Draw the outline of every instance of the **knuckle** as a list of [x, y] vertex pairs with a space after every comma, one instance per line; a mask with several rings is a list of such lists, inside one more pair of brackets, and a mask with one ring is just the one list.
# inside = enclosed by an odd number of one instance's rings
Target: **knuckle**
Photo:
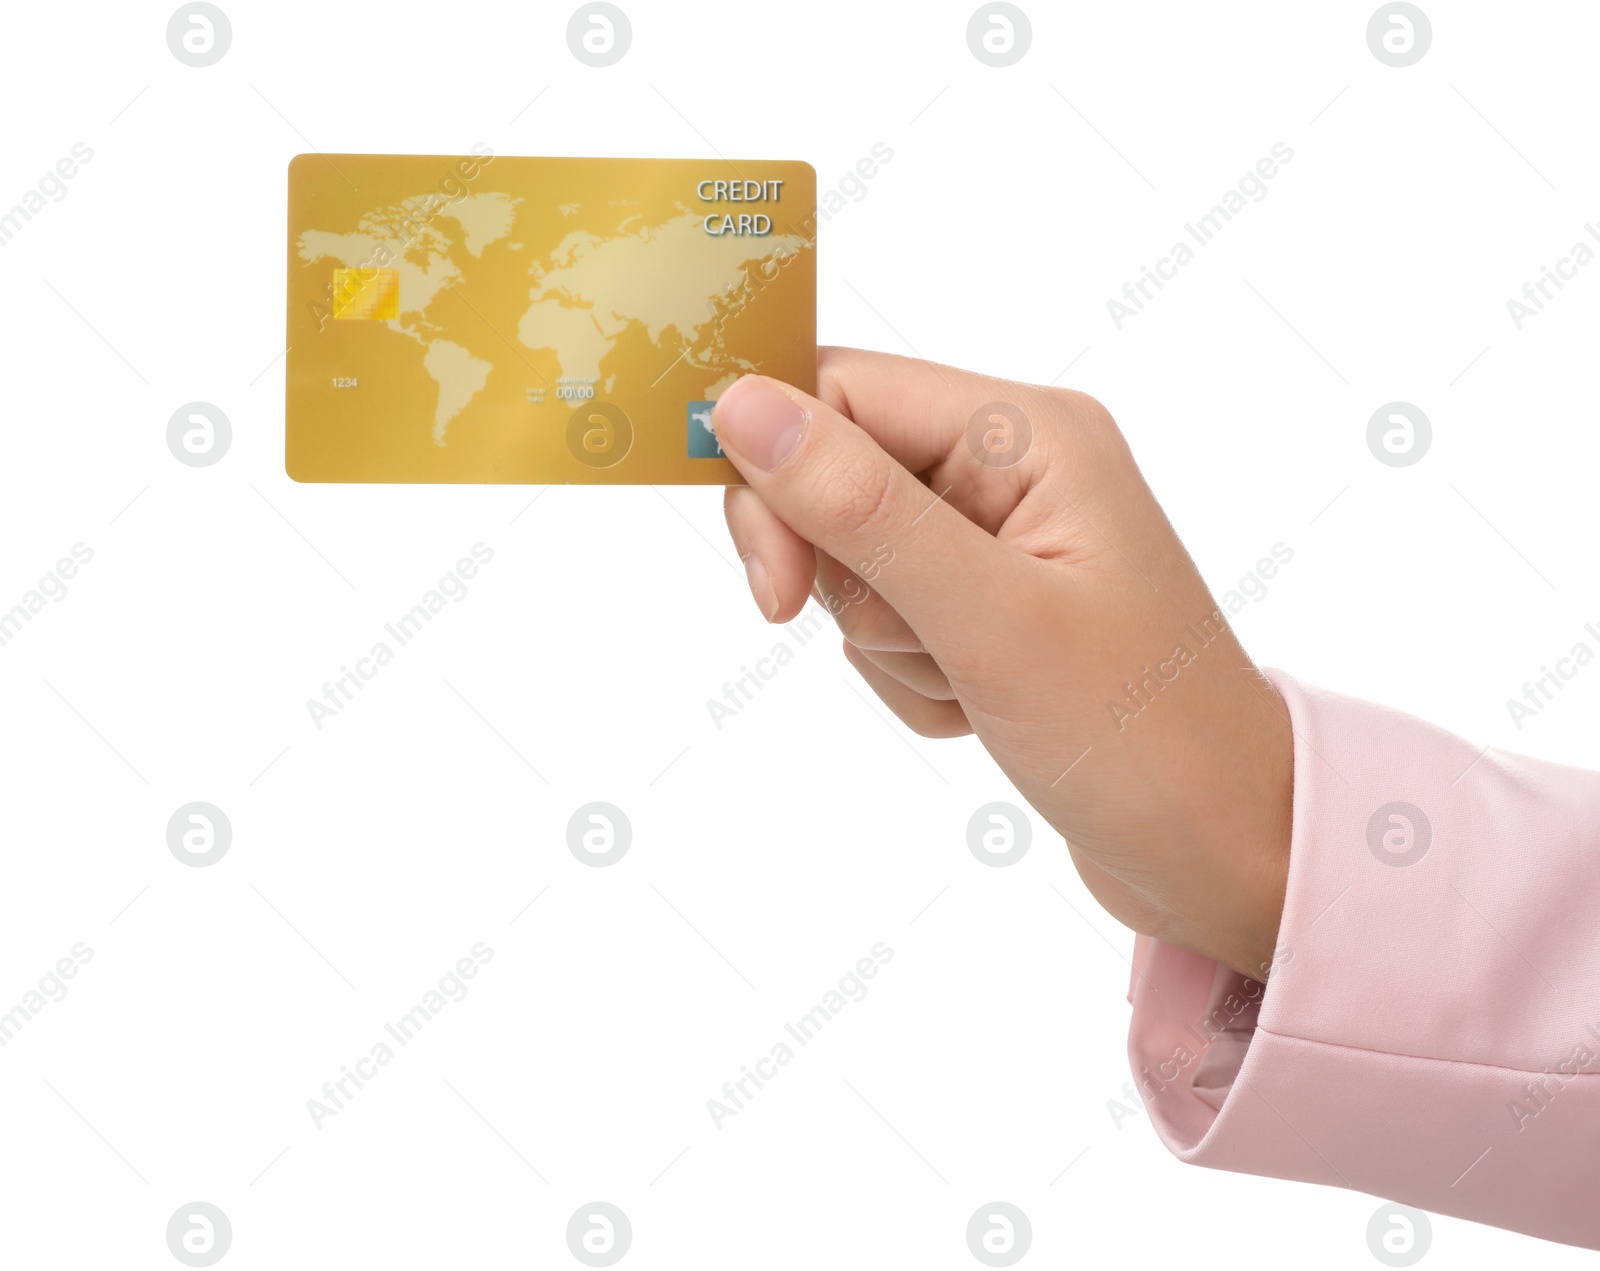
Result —
[[950, 702], [928, 702], [924, 709], [916, 712], [908, 712], [909, 718], [903, 719], [908, 727], [919, 736], [931, 739], [946, 739], [965, 735], [971, 731], [963, 713]]
[[904, 622], [886, 603], [874, 595], [868, 600], [839, 607], [834, 614], [836, 624], [842, 636], [857, 649], [865, 651], [890, 652], [914, 651], [917, 641]]
[[1066, 388], [1049, 388], [1048, 393], [1049, 444], [1056, 453], [1077, 462], [1091, 462], [1119, 466], [1125, 463], [1130, 456], [1126, 442], [1109, 409], [1097, 399], [1085, 393]]
[[877, 463], [842, 466], [831, 475], [826, 513], [831, 523], [851, 537], [862, 535], [881, 525], [892, 509], [895, 486], [894, 474], [888, 463]]
[[1097, 436], [1120, 435], [1112, 413], [1097, 399], [1080, 391], [1064, 388], [1052, 388], [1050, 392], [1063, 422], [1074, 431]]
[[863, 606], [845, 603], [837, 597], [830, 597], [829, 609], [843, 638], [858, 649], [874, 648], [869, 621], [865, 614]]

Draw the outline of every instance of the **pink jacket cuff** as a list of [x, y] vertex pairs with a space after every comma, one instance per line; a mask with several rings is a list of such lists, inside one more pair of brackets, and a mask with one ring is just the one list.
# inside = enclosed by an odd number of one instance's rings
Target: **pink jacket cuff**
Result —
[[1593, 1172], [1600, 1163], [1600, 774], [1482, 749], [1402, 712], [1313, 688], [1271, 669], [1294, 730], [1294, 808], [1287, 895], [1273, 966], [1266, 987], [1203, 957], [1143, 935], [1135, 943], [1129, 1059], [1153, 1123], [1166, 1146], [1183, 1162], [1341, 1187], [1562, 1242], [1600, 1249], [1600, 1213]]

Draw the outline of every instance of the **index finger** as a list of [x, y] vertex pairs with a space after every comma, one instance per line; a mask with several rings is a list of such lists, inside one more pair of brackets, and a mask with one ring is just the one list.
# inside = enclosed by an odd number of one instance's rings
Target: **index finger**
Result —
[[1003, 584], [1011, 554], [990, 533], [932, 492], [867, 432], [825, 402], [779, 382], [753, 375], [743, 377], [719, 398], [714, 415], [719, 442], [764, 505], [799, 538], [816, 545], [862, 578], [906, 620], [930, 649], [948, 628], [973, 622], [967, 604], [986, 612], [982, 598]]
[[[1021, 456], [997, 456], [993, 450], [983, 450], [987, 438], [992, 443], [993, 424], [985, 417], [974, 418], [983, 406], [1009, 405], [1030, 418], [1040, 417], [1045, 388], [1005, 380], [917, 358], [844, 347], [825, 346], [818, 349], [818, 398], [852, 421], [911, 472], [919, 473], [951, 459], [962, 466], [1012, 466]], [[1010, 462], [989, 463], [996, 457]]]

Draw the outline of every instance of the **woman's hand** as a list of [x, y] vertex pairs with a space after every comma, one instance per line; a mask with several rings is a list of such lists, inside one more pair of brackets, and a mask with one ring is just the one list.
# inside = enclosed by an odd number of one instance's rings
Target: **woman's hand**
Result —
[[1272, 957], [1286, 880], [1292, 804], [1292, 734], [1283, 701], [1242, 649], [1144, 480], [1111, 417], [1099, 403], [1077, 392], [1008, 382], [912, 359], [846, 349], [819, 352], [819, 399], [764, 377], [746, 376], [721, 395], [713, 419], [720, 445], [749, 484], [727, 489], [726, 518], [756, 600], [768, 621], [789, 621], [812, 594], [836, 616], [847, 658], [895, 715], [924, 737], [976, 734], [1028, 802], [1065, 838], [1079, 874], [1100, 903], [1122, 923], [1264, 979]]

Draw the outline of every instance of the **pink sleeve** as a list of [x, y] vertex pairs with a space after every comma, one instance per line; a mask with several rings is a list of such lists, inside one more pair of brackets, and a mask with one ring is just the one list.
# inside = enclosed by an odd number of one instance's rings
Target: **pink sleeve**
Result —
[[1131, 989], [1130, 1063], [1153, 1122], [1168, 1149], [1188, 1163], [1356, 1189], [1405, 1204], [1590, 1248], [1600, 1248], [1595, 1172], [1600, 1163], [1600, 774], [1479, 748], [1412, 716], [1315, 688], [1269, 670], [1286, 703], [1294, 731], [1293, 825], [1286, 900], [1273, 968], [1266, 988], [1203, 957], [1145, 936], [1137, 938]]

